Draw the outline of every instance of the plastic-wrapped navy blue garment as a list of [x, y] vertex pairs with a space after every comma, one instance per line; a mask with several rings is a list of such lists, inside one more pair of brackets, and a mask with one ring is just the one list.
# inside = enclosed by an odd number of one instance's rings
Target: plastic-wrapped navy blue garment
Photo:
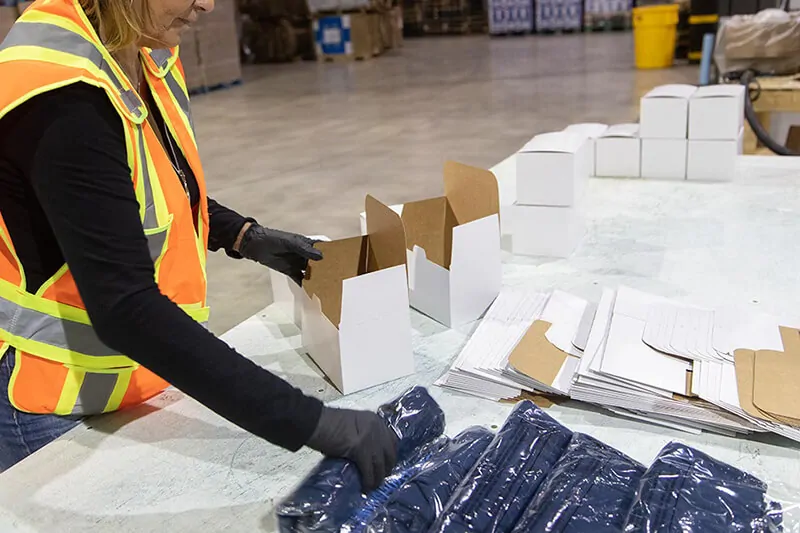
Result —
[[[319, 532], [333, 532], [338, 530], [364, 502], [359, 473], [356, 465], [346, 460], [329, 458], [323, 460], [288, 498], [276, 508], [280, 532], [284, 533]], [[445, 425], [444, 413], [425, 388], [415, 387], [393, 401], [380, 407], [377, 413], [399, 437], [398, 459], [401, 463], [408, 460], [418, 448], [432, 441], [443, 434]]]
[[[440, 514], [456, 488], [489, 445], [495, 435], [483, 427], [473, 427], [465, 430], [433, 453], [423, 455], [415, 465], [389, 478], [387, 484], [403, 483], [382, 501], [382, 507], [370, 509], [370, 513], [344, 528], [349, 533], [426, 533]], [[374, 498], [372, 493], [367, 500]]]
[[755, 477], [683, 444], [673, 442], [665, 446], [642, 478], [638, 492], [628, 515], [624, 529], [625, 533], [680, 533], [687, 532], [710, 533], [742, 533], [780, 531], [781, 513], [770, 506], [765, 499], [767, 485]]
[[430, 530], [435, 533], [473, 532], [490, 533], [503, 533], [511, 531], [536, 492], [544, 478], [548, 475], [570, 441], [572, 433], [546, 414], [530, 401], [523, 401], [516, 406], [488, 448], [458, 488], [443, 512]]
[[645, 467], [611, 447], [585, 434], [575, 433], [566, 450], [542, 485], [512, 533], [617, 533], [621, 531], [628, 511], [634, 498], [641, 478], [645, 471]]

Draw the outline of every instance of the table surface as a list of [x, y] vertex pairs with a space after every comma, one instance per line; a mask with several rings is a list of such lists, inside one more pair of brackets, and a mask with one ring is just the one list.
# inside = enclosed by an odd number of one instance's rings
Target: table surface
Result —
[[[173, 389], [137, 408], [92, 419], [0, 476], [0, 528], [1, 532], [102, 531], [128, 532], [275, 531], [273, 507], [320, 458], [313, 452], [286, 453], [230, 424], [180, 392]], [[581, 246], [569, 260], [547, 260], [504, 255], [504, 284], [542, 289], [560, 288], [597, 301], [602, 287], [624, 285], [701, 305], [747, 304], [768, 312], [794, 314], [800, 297], [800, 259], [797, 229], [800, 225], [800, 158], [742, 157], [735, 182], [718, 184], [636, 180], [592, 179], [588, 191], [589, 232]], [[430, 385], [443, 373], [476, 325], [450, 330], [413, 311], [413, 337], [418, 372], [413, 376], [343, 398], [324, 380], [302, 352], [298, 330], [274, 308], [268, 308], [222, 336], [241, 353], [307, 391], [337, 405], [372, 409], [416, 384]], [[573, 401], [549, 408], [549, 413], [572, 429], [593, 435], [647, 464], [669, 440], [680, 440], [746, 469], [770, 483], [770, 493], [787, 507], [787, 532], [800, 530], [800, 446], [772, 434], [739, 439], [710, 434], [694, 435], [605, 414], [602, 410]], [[431, 392], [445, 410], [450, 435], [474, 423], [495, 428], [502, 423], [512, 406], [464, 396], [432, 386]]]

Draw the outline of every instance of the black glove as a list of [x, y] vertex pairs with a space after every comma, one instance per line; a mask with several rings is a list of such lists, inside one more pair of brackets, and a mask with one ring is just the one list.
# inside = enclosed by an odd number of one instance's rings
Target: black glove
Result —
[[398, 438], [376, 413], [324, 407], [316, 429], [307, 446], [320, 452], [329, 457], [348, 459], [356, 464], [360, 472], [362, 481], [362, 488], [365, 493], [375, 490], [396, 465], [397, 459]]
[[286, 275], [295, 281], [299, 286], [302, 282], [309, 260], [319, 261], [323, 258], [322, 253], [314, 247], [315, 241], [304, 236], [273, 229], [265, 228], [254, 223], [244, 234], [240, 247], [240, 252], [243, 257], [253, 260], [267, 267]]

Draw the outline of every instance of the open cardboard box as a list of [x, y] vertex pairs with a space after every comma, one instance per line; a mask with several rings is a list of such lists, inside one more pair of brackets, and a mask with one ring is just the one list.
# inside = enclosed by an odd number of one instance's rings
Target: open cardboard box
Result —
[[414, 373], [406, 264], [405, 235], [400, 217], [388, 207], [368, 195], [366, 199], [366, 211], [368, 215], [368, 235], [315, 244], [325, 257], [322, 261], [310, 263], [302, 289], [283, 276], [273, 275], [273, 286], [276, 302], [294, 300], [288, 308], [289, 315], [301, 328], [303, 345], [313, 360], [343, 394], [349, 394]]
[[796, 427], [800, 427], [800, 382], [797, 378], [800, 373], [800, 330], [780, 326], [780, 333], [785, 351], [761, 350], [756, 351], [744, 349], [736, 350], [734, 356], [739, 399], [742, 409], [751, 416], [767, 421]]

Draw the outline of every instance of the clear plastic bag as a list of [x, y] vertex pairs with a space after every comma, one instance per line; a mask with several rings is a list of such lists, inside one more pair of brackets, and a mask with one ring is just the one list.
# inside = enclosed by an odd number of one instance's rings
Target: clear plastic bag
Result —
[[714, 57], [721, 73], [738, 72], [751, 69], [762, 74], [792, 74], [800, 71], [800, 13], [790, 13], [777, 9], [767, 9], [755, 15], [742, 15], [731, 17], [718, 29]]
[[[360, 477], [356, 464], [340, 459], [324, 459], [288, 498], [278, 505], [276, 511], [280, 531], [284, 533], [321, 532], [335, 532], [366, 502], [362, 491]], [[443, 435], [445, 424], [444, 412], [424, 387], [415, 387], [397, 399], [380, 407], [378, 413], [388, 426], [395, 431], [399, 439], [398, 457], [400, 462], [408, 461], [420, 447]]]
[[708, 533], [767, 533], [782, 531], [782, 512], [779, 505], [768, 500], [766, 496], [767, 484], [751, 475], [688, 446], [673, 441], [665, 446], [642, 478], [638, 492], [629, 512], [624, 529], [625, 533], [681, 533], [686, 531]]
[[489, 445], [495, 435], [483, 427], [473, 427], [465, 430], [433, 453], [424, 454], [416, 464], [390, 477], [381, 489], [367, 498], [372, 502], [342, 529], [344, 533], [426, 533], [444, 508], [456, 488]]
[[569, 443], [572, 432], [554, 420], [530, 401], [523, 401], [516, 406], [490, 445], [458, 488], [444, 510], [431, 529], [432, 533], [474, 532], [489, 533], [503, 533], [511, 531], [543, 481], [550, 472]]
[[565, 451], [545, 481], [513, 531], [515, 533], [618, 533], [624, 525], [626, 514], [635, 497], [639, 482], [645, 471], [644, 466], [609, 446], [585, 434], [576, 433]]

